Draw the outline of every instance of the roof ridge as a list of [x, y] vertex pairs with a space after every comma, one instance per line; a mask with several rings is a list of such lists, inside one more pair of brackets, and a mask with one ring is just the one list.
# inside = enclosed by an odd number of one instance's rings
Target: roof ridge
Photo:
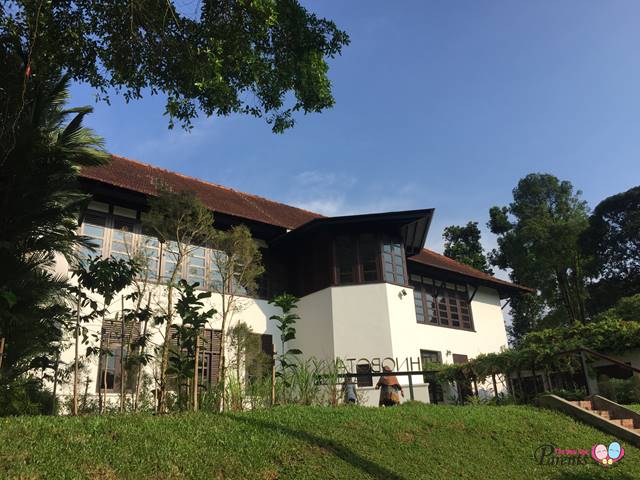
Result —
[[244, 196], [269, 202], [269, 203], [279, 205], [298, 210], [320, 217], [324, 217], [324, 215], [309, 210], [266, 198], [259, 195], [253, 194], [222, 185], [178, 172], [137, 160], [115, 154], [110, 154], [112, 157], [129, 162], [134, 163], [170, 174], [170, 175], [174, 175], [206, 185], [219, 188]]

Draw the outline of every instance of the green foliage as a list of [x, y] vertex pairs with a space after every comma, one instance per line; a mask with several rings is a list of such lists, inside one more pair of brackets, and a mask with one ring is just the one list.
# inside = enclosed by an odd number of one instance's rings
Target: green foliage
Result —
[[[211, 245], [214, 250], [212, 260], [220, 277], [220, 282], [214, 282], [212, 289], [218, 293], [229, 296], [252, 294], [257, 290], [257, 280], [264, 271], [261, 252], [249, 229], [245, 224], [233, 226], [230, 230], [217, 230], [213, 237]], [[229, 309], [234, 309], [234, 300], [230, 298]]]
[[[490, 259], [492, 264], [502, 269], [510, 269], [512, 281], [537, 289], [540, 293], [541, 305], [533, 308], [531, 304], [516, 304], [513, 308], [518, 320], [511, 332], [516, 341], [528, 332], [527, 327], [541, 323], [543, 317], [550, 313], [557, 325], [567, 325], [576, 321], [585, 322], [587, 318], [585, 308], [586, 293], [585, 284], [585, 268], [588, 262], [578, 243], [588, 224], [586, 203], [580, 199], [581, 192], [574, 192], [571, 182], [559, 180], [550, 174], [530, 174], [520, 180], [513, 192], [513, 201], [508, 207], [491, 207], [488, 227], [498, 236], [498, 248], [491, 252]], [[537, 314], [536, 318], [525, 322], [523, 316]], [[518, 308], [526, 309], [526, 313], [518, 312]]]
[[292, 364], [292, 358], [303, 353], [298, 349], [286, 349], [286, 343], [295, 339], [296, 335], [295, 323], [300, 319], [298, 314], [293, 311], [297, 306], [299, 299], [293, 295], [287, 293], [283, 293], [268, 301], [269, 303], [278, 307], [282, 310], [282, 315], [271, 315], [270, 320], [276, 321], [276, 328], [280, 331], [281, 349], [279, 357], [281, 368], [285, 369]]
[[[588, 397], [587, 392], [583, 389], [570, 390], [566, 389], [555, 389], [542, 393], [545, 394], [552, 394], [560, 397], [566, 400], [571, 401], [586, 400]], [[611, 399], [612, 397], [604, 395]]]
[[97, 294], [103, 297], [106, 306], [112, 303], [116, 295], [132, 284], [136, 275], [140, 272], [140, 266], [132, 259], [122, 259], [93, 257], [82, 263], [78, 268], [73, 271], [73, 275], [77, 277], [79, 286], [81, 288]]
[[[205, 1], [194, 7], [172, 1], [124, 3], [116, 0], [64, 0], [53, 2], [35, 2], [18, 0], [0, 8], [1, 70], [0, 93], [10, 89], [11, 101], [18, 104], [20, 87], [36, 78], [48, 78], [66, 71], [76, 80], [91, 85], [106, 102], [110, 89], [122, 93], [127, 101], [161, 93], [167, 96], [166, 111], [172, 127], [174, 119], [188, 127], [201, 111], [206, 116], [239, 113], [266, 118], [277, 133], [293, 125], [293, 112], [319, 112], [334, 105], [326, 60], [339, 54], [350, 38], [332, 22], [310, 13], [296, 1], [263, 0], [250, 2], [241, 0]], [[6, 80], [9, 72], [19, 74], [20, 80], [13, 86]], [[0, 105], [8, 102], [0, 94]]]
[[[0, 113], [0, 271], [0, 337], [6, 339], [5, 354], [0, 372], [0, 384], [10, 382], [36, 368], [45, 369], [39, 373], [48, 375], [58, 354], [69, 312], [64, 303], [67, 283], [52, 270], [57, 252], [73, 260], [77, 245], [87, 245], [87, 241], [77, 235], [77, 218], [88, 197], [77, 190], [77, 174], [80, 166], [103, 164], [106, 159], [101, 140], [82, 125], [85, 116], [92, 110], [88, 107], [66, 109], [68, 78], [55, 76], [43, 77], [23, 85], [23, 73], [6, 68], [7, 64], [0, 61], [1, 95], [16, 95], [10, 99], [3, 98]], [[0, 47], [0, 58], [5, 59], [6, 52]]]
[[[159, 194], [149, 200], [149, 211], [142, 217], [142, 225], [143, 229], [154, 235], [163, 243], [172, 256], [173, 268], [162, 280], [167, 286], [166, 301], [163, 312], [155, 317], [156, 323], [165, 325], [164, 337], [167, 341], [170, 337], [174, 316], [174, 291], [179, 274], [185, 260], [199, 246], [209, 246], [217, 234], [213, 226], [213, 215], [196, 196], [193, 192], [183, 191], [175, 192], [170, 190], [162, 184], [155, 185]], [[159, 408], [162, 413], [168, 409], [168, 391], [167, 372], [169, 365], [169, 357], [170, 343], [166, 341], [160, 348], [160, 393]]]
[[295, 373], [294, 371], [297, 367], [297, 356], [303, 353], [297, 348], [286, 349], [286, 343], [295, 339], [296, 335], [295, 323], [301, 318], [294, 311], [297, 307], [299, 299], [292, 294], [284, 293], [269, 300], [269, 304], [274, 305], [282, 310], [282, 314], [278, 315], [271, 315], [270, 320], [276, 321], [276, 328], [280, 331], [281, 349], [278, 356], [279, 368], [276, 375], [279, 380], [280, 389], [280, 399], [285, 404], [291, 393], [289, 389], [291, 386], [291, 378]]
[[473, 479], [520, 480], [560, 478], [626, 480], [640, 477], [640, 459], [635, 448], [623, 442], [627, 453], [623, 461], [608, 469], [595, 464], [558, 466], [538, 465], [531, 455], [542, 444], [551, 443], [560, 448], [589, 448], [593, 445], [613, 441], [611, 436], [559, 413], [527, 406], [460, 406], [422, 405], [415, 402], [398, 408], [384, 409], [370, 408], [282, 407], [273, 409], [217, 415], [204, 413], [163, 416], [138, 415], [66, 418], [29, 417], [0, 419], [0, 478], [44, 478], [51, 480], [74, 478], [187, 478], [195, 480], [216, 478], [235, 479], [260, 479], [269, 478], [305, 480], [324, 478], [364, 480], [373, 478], [396, 479]]
[[640, 185], [626, 191], [606, 198], [597, 205], [589, 219], [589, 227], [582, 237], [582, 245], [583, 251], [594, 256], [593, 275], [598, 280], [589, 288], [594, 297], [591, 307], [597, 312], [612, 305], [621, 297], [640, 293]]
[[593, 321], [612, 320], [620, 320], [640, 322], [640, 293], [632, 296], [620, 298], [615, 305], [595, 317]]
[[457, 226], [453, 225], [445, 228], [443, 235], [445, 242], [444, 255], [457, 261], [489, 274], [493, 274], [492, 270], [489, 266], [484, 250], [481, 243], [481, 233], [478, 227], [478, 222], [468, 222], [466, 226]]
[[179, 296], [175, 309], [177, 314], [182, 320], [181, 324], [175, 326], [174, 336], [176, 347], [170, 351], [167, 372], [178, 385], [178, 404], [181, 409], [186, 409], [191, 393], [188, 389], [189, 382], [193, 381], [195, 370], [195, 361], [197, 354], [197, 344], [200, 340], [203, 330], [211, 320], [217, 311], [213, 308], [204, 310], [204, 299], [211, 297], [211, 292], [196, 291], [198, 283], [189, 284], [184, 280], [180, 280], [177, 287]]
[[600, 395], [605, 396], [615, 402], [622, 404], [631, 404], [640, 403], [640, 376], [634, 374], [633, 376], [627, 379], [608, 378], [604, 375], [598, 378], [598, 386], [600, 390]]
[[499, 353], [483, 354], [463, 364], [428, 365], [438, 370], [437, 378], [442, 384], [475, 379], [481, 381], [491, 378], [492, 374], [505, 374], [512, 375], [524, 370], [567, 372], [573, 372], [581, 368], [577, 355], [559, 355], [560, 353], [583, 348], [588, 348], [595, 351], [615, 354], [634, 349], [640, 348], [640, 322], [624, 321], [617, 319], [605, 319], [598, 322], [583, 324], [577, 323], [570, 327], [559, 327], [532, 332], [522, 339], [517, 348], [510, 349]]
[[53, 395], [43, 386], [42, 381], [34, 377], [27, 377], [25, 378], [17, 378], [7, 383], [0, 384], [0, 417], [6, 416], [25, 415], [34, 415], [51, 414], [53, 410]]
[[[157, 184], [158, 195], [148, 198], [149, 210], [142, 216], [142, 226], [144, 230], [150, 232], [159, 239], [161, 243], [173, 242], [177, 243], [176, 249], [184, 249], [198, 245], [204, 245], [211, 241], [214, 235], [213, 224], [213, 216], [211, 212], [192, 191], [172, 191], [162, 184]], [[176, 253], [184, 257], [184, 252], [180, 251]]]

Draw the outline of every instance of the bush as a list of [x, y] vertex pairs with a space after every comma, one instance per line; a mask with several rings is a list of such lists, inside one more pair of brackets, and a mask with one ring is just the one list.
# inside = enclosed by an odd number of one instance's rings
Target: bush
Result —
[[610, 379], [609, 383], [613, 392], [613, 400], [619, 403], [625, 404], [640, 403], [640, 377], [636, 375], [628, 379]]
[[54, 403], [52, 393], [43, 388], [39, 380], [32, 378], [18, 379], [10, 383], [4, 383], [0, 384], [0, 416], [31, 415], [36, 415], [49, 414], [53, 413]]
[[585, 400], [587, 397], [587, 393], [584, 389], [581, 388], [577, 389], [554, 389], [542, 394], [552, 394], [560, 397], [566, 400], [570, 401]]

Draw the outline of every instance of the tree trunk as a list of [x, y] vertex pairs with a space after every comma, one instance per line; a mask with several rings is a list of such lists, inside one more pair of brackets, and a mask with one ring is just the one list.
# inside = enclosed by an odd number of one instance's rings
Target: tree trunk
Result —
[[492, 380], [494, 392], [494, 395], [497, 400], [498, 397], [498, 391], [497, 386], [496, 377], [495, 373], [492, 373]]
[[534, 387], [534, 391], [536, 395], [539, 393], [537, 381], [537, 373], [535, 368], [535, 364], [532, 364], [531, 368], [532, 376], [533, 374]]
[[224, 411], [225, 405], [226, 370], [225, 345], [225, 333], [228, 311], [227, 301], [223, 292], [222, 297], [222, 320], [220, 340], [219, 351], [219, 358], [218, 383], [218, 387], [220, 392], [219, 401], [219, 411]]
[[556, 277], [558, 282], [558, 286], [561, 294], [570, 319], [574, 322], [578, 320], [573, 303], [571, 298], [566, 272], [556, 270]]
[[517, 376], [518, 384], [520, 392], [520, 400], [525, 400], [527, 399], [527, 395], [525, 394], [524, 387], [522, 381], [521, 371], [519, 368], [516, 373], [517, 373]]
[[172, 307], [173, 289], [172, 285], [175, 278], [175, 270], [170, 280], [170, 284], [168, 288], [167, 297], [167, 324], [165, 330], [165, 337], [162, 354], [160, 377], [159, 408], [159, 413], [166, 413], [167, 399], [167, 374], [171, 336], [172, 316]]
[[126, 379], [125, 364], [124, 355], [125, 333], [126, 329], [125, 326], [124, 303], [124, 296], [121, 296], [121, 328], [120, 337], [121, 335], [120, 344], [120, 413], [124, 413], [125, 399], [125, 385]]
[[110, 338], [110, 334], [107, 334], [106, 349], [104, 355], [103, 369], [102, 382], [101, 391], [102, 389], [102, 404], [100, 407], [100, 413], [104, 413], [106, 406], [107, 397], [106, 399], [107, 381], [107, 369], [109, 356]]
[[77, 390], [78, 384], [79, 356], [79, 343], [80, 321], [80, 315], [81, 301], [80, 296], [78, 293], [77, 304], [77, 309], [75, 331], [75, 343], [74, 366], [73, 393], [73, 399], [72, 414], [76, 417], [78, 414], [78, 394]]
[[193, 410], [197, 412], [199, 407], [198, 402], [198, 391], [199, 377], [198, 373], [199, 363], [199, 331], [196, 335], [195, 344], [195, 352], [193, 386]]
[[56, 355], [54, 370], [54, 377], [52, 393], [52, 415], [56, 416], [57, 404], [57, 395], [58, 377], [60, 358], [60, 352], [58, 351]]
[[[135, 390], [134, 401], [134, 405], [133, 407], [134, 411], [137, 411], [139, 398], [141, 378], [142, 374], [142, 365], [139, 363], [136, 378]], [[147, 339], [146, 338], [147, 331], [148, 325], [148, 318], [145, 318], [143, 330], [143, 338]], [[148, 295], [147, 309], [149, 308], [151, 300], [151, 291]], [[140, 349], [139, 355], [144, 355], [144, 349]]]
[[91, 379], [87, 376], [85, 382], [85, 387], [83, 395], [82, 404], [82, 410], [86, 412], [86, 408], [88, 397], [88, 391]]
[[2, 366], [4, 354], [5, 344], [5, 339], [4, 337], [0, 337], [0, 369]]
[[586, 323], [586, 310], [585, 306], [584, 283], [581, 282], [582, 276], [582, 270], [580, 264], [580, 259], [576, 257], [574, 264], [574, 270], [573, 281], [574, 287], [576, 294], [576, 298], [579, 316], [580, 316], [580, 320], [583, 324]]

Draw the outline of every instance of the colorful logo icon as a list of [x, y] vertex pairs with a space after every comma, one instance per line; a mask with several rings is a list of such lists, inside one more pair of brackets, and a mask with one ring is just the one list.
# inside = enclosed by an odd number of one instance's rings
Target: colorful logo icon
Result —
[[596, 462], [604, 466], [609, 466], [618, 461], [623, 457], [625, 453], [624, 449], [619, 443], [614, 441], [610, 444], [608, 448], [603, 444], [597, 444], [592, 447], [591, 456]]

